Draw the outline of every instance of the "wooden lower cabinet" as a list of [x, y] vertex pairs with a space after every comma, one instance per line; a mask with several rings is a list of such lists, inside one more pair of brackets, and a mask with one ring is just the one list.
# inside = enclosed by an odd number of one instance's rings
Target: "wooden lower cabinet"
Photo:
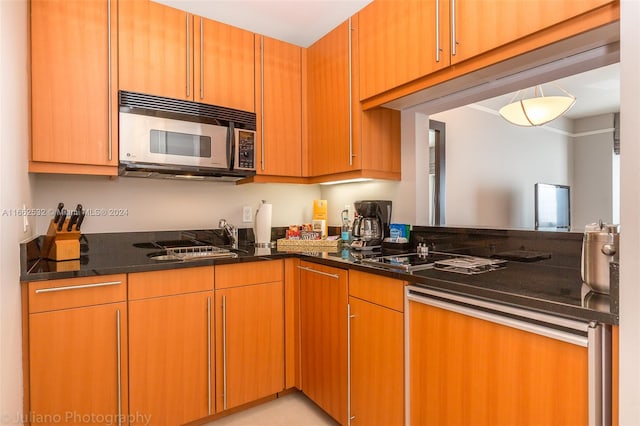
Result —
[[347, 329], [348, 271], [314, 263], [302, 261], [300, 277], [301, 365], [302, 391], [333, 418], [343, 425], [348, 424], [347, 399]]
[[350, 409], [351, 425], [404, 425], [404, 312], [404, 288], [406, 283], [403, 281], [351, 269], [349, 273], [350, 353]]
[[278, 260], [267, 262], [257, 262], [250, 265], [244, 264], [216, 266], [215, 319], [216, 353], [216, 412], [221, 412], [274, 394], [285, 389], [284, 354], [284, 306], [283, 261]]
[[129, 381], [131, 414], [149, 416], [149, 423], [154, 425], [183, 424], [213, 414], [214, 397], [213, 378], [213, 267], [204, 267], [129, 274], [129, 307]]
[[127, 357], [127, 331], [126, 276], [120, 275], [28, 283], [28, 328], [25, 349], [28, 354], [28, 363], [25, 367], [27, 380], [25, 384], [25, 416], [34, 424], [50, 424], [73, 425], [100, 422], [117, 422], [118, 416], [126, 416], [128, 412]]
[[350, 362], [351, 380], [351, 410], [351, 425], [402, 425], [404, 421], [404, 377], [404, 313], [349, 296], [351, 319], [351, 358]]
[[587, 348], [435, 307], [411, 301], [409, 305], [410, 407], [410, 425], [588, 425], [588, 389]]

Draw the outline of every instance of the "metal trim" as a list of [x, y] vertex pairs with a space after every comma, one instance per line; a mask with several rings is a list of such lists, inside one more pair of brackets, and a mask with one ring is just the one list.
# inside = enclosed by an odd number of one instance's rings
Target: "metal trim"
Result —
[[222, 321], [223, 343], [223, 409], [226, 410], [227, 408], [227, 353], [226, 330], [226, 296], [222, 294]]
[[208, 384], [208, 413], [209, 415], [213, 414], [212, 409], [212, 382], [211, 378], [212, 374], [211, 357], [212, 353], [211, 344], [211, 298], [210, 295], [207, 299], [207, 354], [208, 378], [207, 376]]
[[569, 319], [516, 307], [472, 298], [425, 288], [409, 285], [407, 287], [408, 297], [411, 297], [410, 291], [423, 295], [432, 296], [482, 308], [489, 309], [495, 311], [528, 319], [543, 322], [554, 325], [578, 331], [586, 334], [589, 324], [587, 322]]

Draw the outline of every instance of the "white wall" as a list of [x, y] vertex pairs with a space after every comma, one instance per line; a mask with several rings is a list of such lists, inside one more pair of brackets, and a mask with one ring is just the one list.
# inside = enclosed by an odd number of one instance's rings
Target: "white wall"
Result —
[[[238, 185], [227, 182], [186, 182], [182, 181], [120, 177], [114, 178], [44, 174], [35, 176], [34, 202], [37, 208], [54, 209], [61, 200], [67, 208], [74, 208], [79, 202], [86, 209], [105, 209], [124, 210], [124, 215], [87, 216], [82, 224], [84, 233], [217, 228], [219, 219], [224, 217], [230, 223], [243, 228], [252, 227], [253, 223], [242, 223], [242, 206], [250, 206], [255, 217], [255, 211], [262, 199], [273, 204], [272, 226], [284, 226], [311, 221], [313, 200], [320, 197], [319, 185], [252, 184]], [[50, 217], [39, 219], [37, 229], [39, 234], [46, 233]]]
[[446, 122], [446, 224], [452, 226], [476, 226], [500, 228], [534, 228], [534, 186], [536, 182], [570, 185], [571, 173], [569, 162], [571, 155], [571, 137], [542, 128], [526, 128], [510, 125], [497, 115], [471, 106], [467, 106], [432, 115], [430, 119]]
[[586, 224], [594, 223], [601, 219], [606, 223], [613, 223], [613, 130], [613, 114], [604, 114], [602, 115], [574, 120], [573, 156], [572, 161], [573, 165], [572, 206], [572, 226], [577, 231], [583, 231]]
[[21, 307], [19, 273], [19, 242], [31, 235], [31, 231], [23, 232], [23, 219], [14, 213], [14, 209], [21, 209], [23, 205], [31, 207], [27, 161], [28, 134], [27, 115], [27, 9], [25, 0], [2, 0], [0, 5], [0, 208], [4, 212], [0, 216], [0, 424], [16, 423], [23, 410], [22, 403], [23, 399], [21, 329]]
[[640, 261], [640, 189], [640, 93], [640, 43], [640, 2], [632, 0], [622, 0], [621, 5], [621, 58], [620, 62], [621, 80], [621, 206], [620, 271], [620, 425], [627, 426], [640, 425], [640, 347]]

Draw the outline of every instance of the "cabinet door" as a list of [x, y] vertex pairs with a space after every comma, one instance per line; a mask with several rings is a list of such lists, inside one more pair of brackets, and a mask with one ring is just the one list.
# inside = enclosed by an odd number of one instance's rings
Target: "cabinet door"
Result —
[[449, 57], [449, 0], [375, 0], [359, 12], [360, 99], [365, 99], [449, 66], [450, 62]]
[[343, 425], [347, 425], [347, 305], [348, 301], [347, 288], [347, 271], [307, 262], [301, 262], [300, 288], [302, 391], [331, 416]]
[[129, 301], [129, 331], [130, 405], [132, 412], [151, 414], [151, 424], [183, 424], [206, 416], [213, 413], [212, 362], [213, 358], [212, 341], [209, 337], [212, 329], [213, 319], [212, 291], [207, 291], [173, 296]]
[[284, 327], [283, 286], [282, 281], [216, 290], [216, 413], [280, 392], [284, 389]]
[[[30, 172], [76, 172], [71, 165], [96, 166], [117, 166], [117, 123], [115, 115], [117, 108], [117, 47], [116, 38], [117, 20], [115, 3], [108, 0], [85, 1], [51, 0], [32, 0], [31, 5], [31, 108], [32, 136]], [[94, 168], [89, 173], [117, 175], [117, 167]], [[54, 169], [58, 165], [67, 169]]]
[[119, 88], [123, 90], [181, 99], [193, 99], [193, 17], [185, 12], [147, 0], [118, 0], [119, 14]]
[[87, 423], [96, 416], [111, 417], [128, 414], [127, 379], [127, 303], [117, 303], [29, 314], [30, 413], [43, 416], [44, 421], [54, 424], [76, 424]]
[[311, 176], [317, 176], [358, 169], [359, 156], [353, 158], [354, 163], [350, 165], [350, 135], [351, 131], [349, 119], [351, 101], [349, 87], [350, 74], [349, 61], [349, 25], [346, 21], [307, 49], [308, 73], [308, 138], [309, 172]]
[[198, 17], [194, 19], [194, 51], [193, 55], [194, 65], [194, 86], [193, 100], [204, 103], [228, 107], [244, 111], [255, 112], [254, 65], [255, 57], [254, 34], [250, 32], [228, 25], [203, 18]]
[[452, 45], [452, 63], [457, 63], [524, 37], [610, 3], [613, 0], [561, 0], [552, 2], [536, 1], [490, 0], [455, 0], [455, 52]]
[[415, 302], [410, 302], [409, 312], [410, 380], [410, 422], [415, 425], [434, 424], [512, 425], [587, 425], [588, 418], [587, 348]]
[[351, 320], [351, 363], [351, 425], [404, 425], [404, 330], [403, 313], [355, 298], [349, 297]]
[[262, 93], [262, 101], [258, 103], [258, 127], [262, 143], [258, 152], [258, 156], [263, 162], [258, 170], [258, 174], [277, 176], [289, 176], [298, 177], [302, 176], [302, 48], [267, 37], [262, 37], [261, 77], [259, 84]]

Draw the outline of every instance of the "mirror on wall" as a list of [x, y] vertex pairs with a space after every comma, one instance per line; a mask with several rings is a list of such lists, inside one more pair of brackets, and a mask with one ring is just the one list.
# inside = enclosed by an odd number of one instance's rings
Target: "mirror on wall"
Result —
[[[446, 150], [439, 150], [442, 162], [439, 171], [431, 164], [429, 215], [430, 224], [500, 228], [505, 229], [535, 229], [535, 189], [537, 183], [570, 187], [571, 231], [582, 232], [586, 224], [602, 220], [608, 223], [619, 223], [619, 145], [614, 146], [619, 108], [619, 64], [615, 63], [554, 81], [577, 98], [576, 103], [565, 115], [543, 126], [533, 127], [521, 127], [509, 123], [497, 113], [500, 108], [510, 102], [515, 94], [511, 93], [430, 115], [429, 119], [443, 124], [443, 131], [436, 134], [432, 128], [431, 134], [438, 137]], [[436, 211], [442, 220], [436, 220]], [[436, 187], [436, 181], [443, 183]]]

